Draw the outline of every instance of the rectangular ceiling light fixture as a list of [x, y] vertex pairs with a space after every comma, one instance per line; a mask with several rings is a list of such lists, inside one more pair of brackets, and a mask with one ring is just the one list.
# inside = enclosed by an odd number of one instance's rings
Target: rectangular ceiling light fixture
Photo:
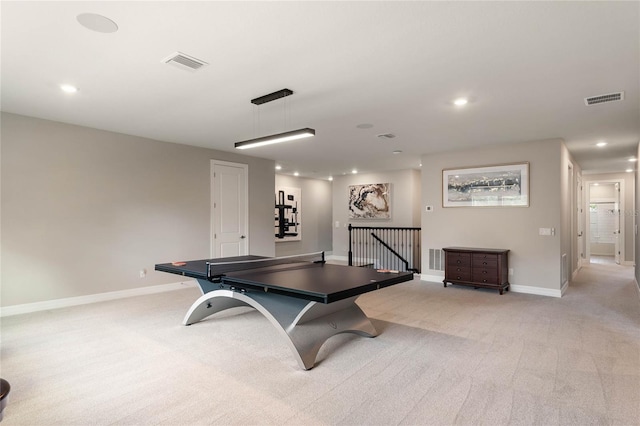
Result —
[[310, 128], [301, 129], [253, 139], [235, 143], [235, 149], [246, 149], [295, 140], [315, 136], [315, 130]]
[[292, 90], [286, 88], [251, 100], [251, 104], [252, 103], [256, 105], [259, 105], [279, 99], [293, 94]]

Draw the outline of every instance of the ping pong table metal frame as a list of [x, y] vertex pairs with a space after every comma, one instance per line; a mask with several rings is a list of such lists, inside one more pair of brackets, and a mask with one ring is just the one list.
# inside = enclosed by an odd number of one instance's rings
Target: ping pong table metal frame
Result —
[[[192, 304], [183, 321], [183, 325], [191, 325], [213, 314], [235, 307], [249, 306], [255, 309], [267, 318], [286, 340], [300, 368], [307, 370], [314, 366], [318, 352], [325, 341], [336, 334], [345, 333], [353, 333], [368, 337], [375, 337], [377, 332], [370, 320], [355, 302], [357, 296], [326, 304], [273, 293], [250, 290], [234, 290], [222, 283], [223, 288], [204, 293]], [[203, 283], [198, 279], [201, 288], [207, 288], [209, 282]]]
[[[207, 261], [206, 279], [198, 273], [187, 271], [179, 272], [168, 264], [156, 265], [156, 270], [172, 273], [176, 273], [196, 279], [202, 294], [191, 306], [184, 318], [183, 325], [191, 325], [219, 312], [236, 307], [250, 307], [258, 311], [267, 318], [286, 340], [300, 368], [307, 370], [314, 366], [319, 350], [326, 340], [335, 335], [342, 333], [352, 333], [367, 337], [377, 337], [377, 331], [369, 319], [354, 301], [363, 293], [412, 279], [414, 274], [402, 274], [395, 277], [389, 277], [382, 283], [373, 282], [351, 294], [342, 295], [339, 299], [319, 298], [311, 301], [308, 295], [295, 297], [280, 293], [278, 289], [260, 285], [256, 286], [228, 283], [224, 281], [225, 274], [212, 275], [212, 265]], [[333, 267], [356, 268], [347, 266], [329, 265]], [[325, 263], [322, 251], [322, 260], [316, 263]], [[257, 257], [254, 261], [265, 259]]]

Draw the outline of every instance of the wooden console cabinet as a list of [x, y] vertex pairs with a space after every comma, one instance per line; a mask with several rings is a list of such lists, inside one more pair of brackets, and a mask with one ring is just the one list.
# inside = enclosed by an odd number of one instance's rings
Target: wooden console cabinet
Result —
[[509, 250], [501, 249], [471, 248], [457, 247], [442, 248], [445, 253], [445, 278], [443, 282], [446, 289], [447, 283], [471, 286], [475, 288], [479, 287], [497, 289], [501, 295], [509, 289], [508, 274], [508, 254]]

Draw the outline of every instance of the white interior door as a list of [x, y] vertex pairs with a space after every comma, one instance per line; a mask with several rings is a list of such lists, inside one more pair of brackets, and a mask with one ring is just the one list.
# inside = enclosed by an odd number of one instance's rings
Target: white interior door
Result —
[[215, 258], [247, 255], [249, 246], [248, 237], [248, 165], [212, 160], [211, 164], [212, 194], [212, 245], [211, 255]]

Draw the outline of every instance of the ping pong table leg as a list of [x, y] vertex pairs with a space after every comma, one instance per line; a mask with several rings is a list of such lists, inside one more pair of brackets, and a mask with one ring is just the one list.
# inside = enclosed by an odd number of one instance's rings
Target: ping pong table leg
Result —
[[368, 318], [355, 302], [358, 296], [327, 304], [265, 293], [247, 293], [244, 297], [250, 296], [252, 301], [251, 305], [261, 312], [285, 337], [300, 368], [307, 370], [313, 368], [318, 352], [325, 341], [336, 334], [345, 333], [353, 333], [368, 337], [375, 337], [378, 333]]
[[325, 304], [276, 294], [256, 292], [240, 292], [223, 289], [219, 289], [204, 294], [194, 302], [183, 320], [183, 325], [190, 325], [218, 312], [234, 307], [250, 306], [262, 313], [286, 339], [300, 368], [307, 370], [314, 366], [318, 352], [326, 340], [337, 334], [349, 332], [368, 337], [375, 337], [378, 333], [368, 318], [355, 302], [357, 296], [329, 304]]
[[296, 320], [286, 331], [300, 358], [298, 362], [303, 369], [308, 370], [314, 366], [319, 351], [322, 345], [332, 336], [343, 333], [354, 333], [366, 337], [377, 337], [377, 331], [369, 319], [355, 302], [356, 296], [342, 301], [326, 304], [311, 302], [305, 310], [301, 312]]
[[199, 321], [215, 313], [220, 312], [235, 307], [247, 306], [246, 303], [237, 299], [233, 298], [233, 292], [229, 290], [216, 290], [204, 294], [194, 302], [185, 316], [183, 321], [183, 325], [190, 325]]

